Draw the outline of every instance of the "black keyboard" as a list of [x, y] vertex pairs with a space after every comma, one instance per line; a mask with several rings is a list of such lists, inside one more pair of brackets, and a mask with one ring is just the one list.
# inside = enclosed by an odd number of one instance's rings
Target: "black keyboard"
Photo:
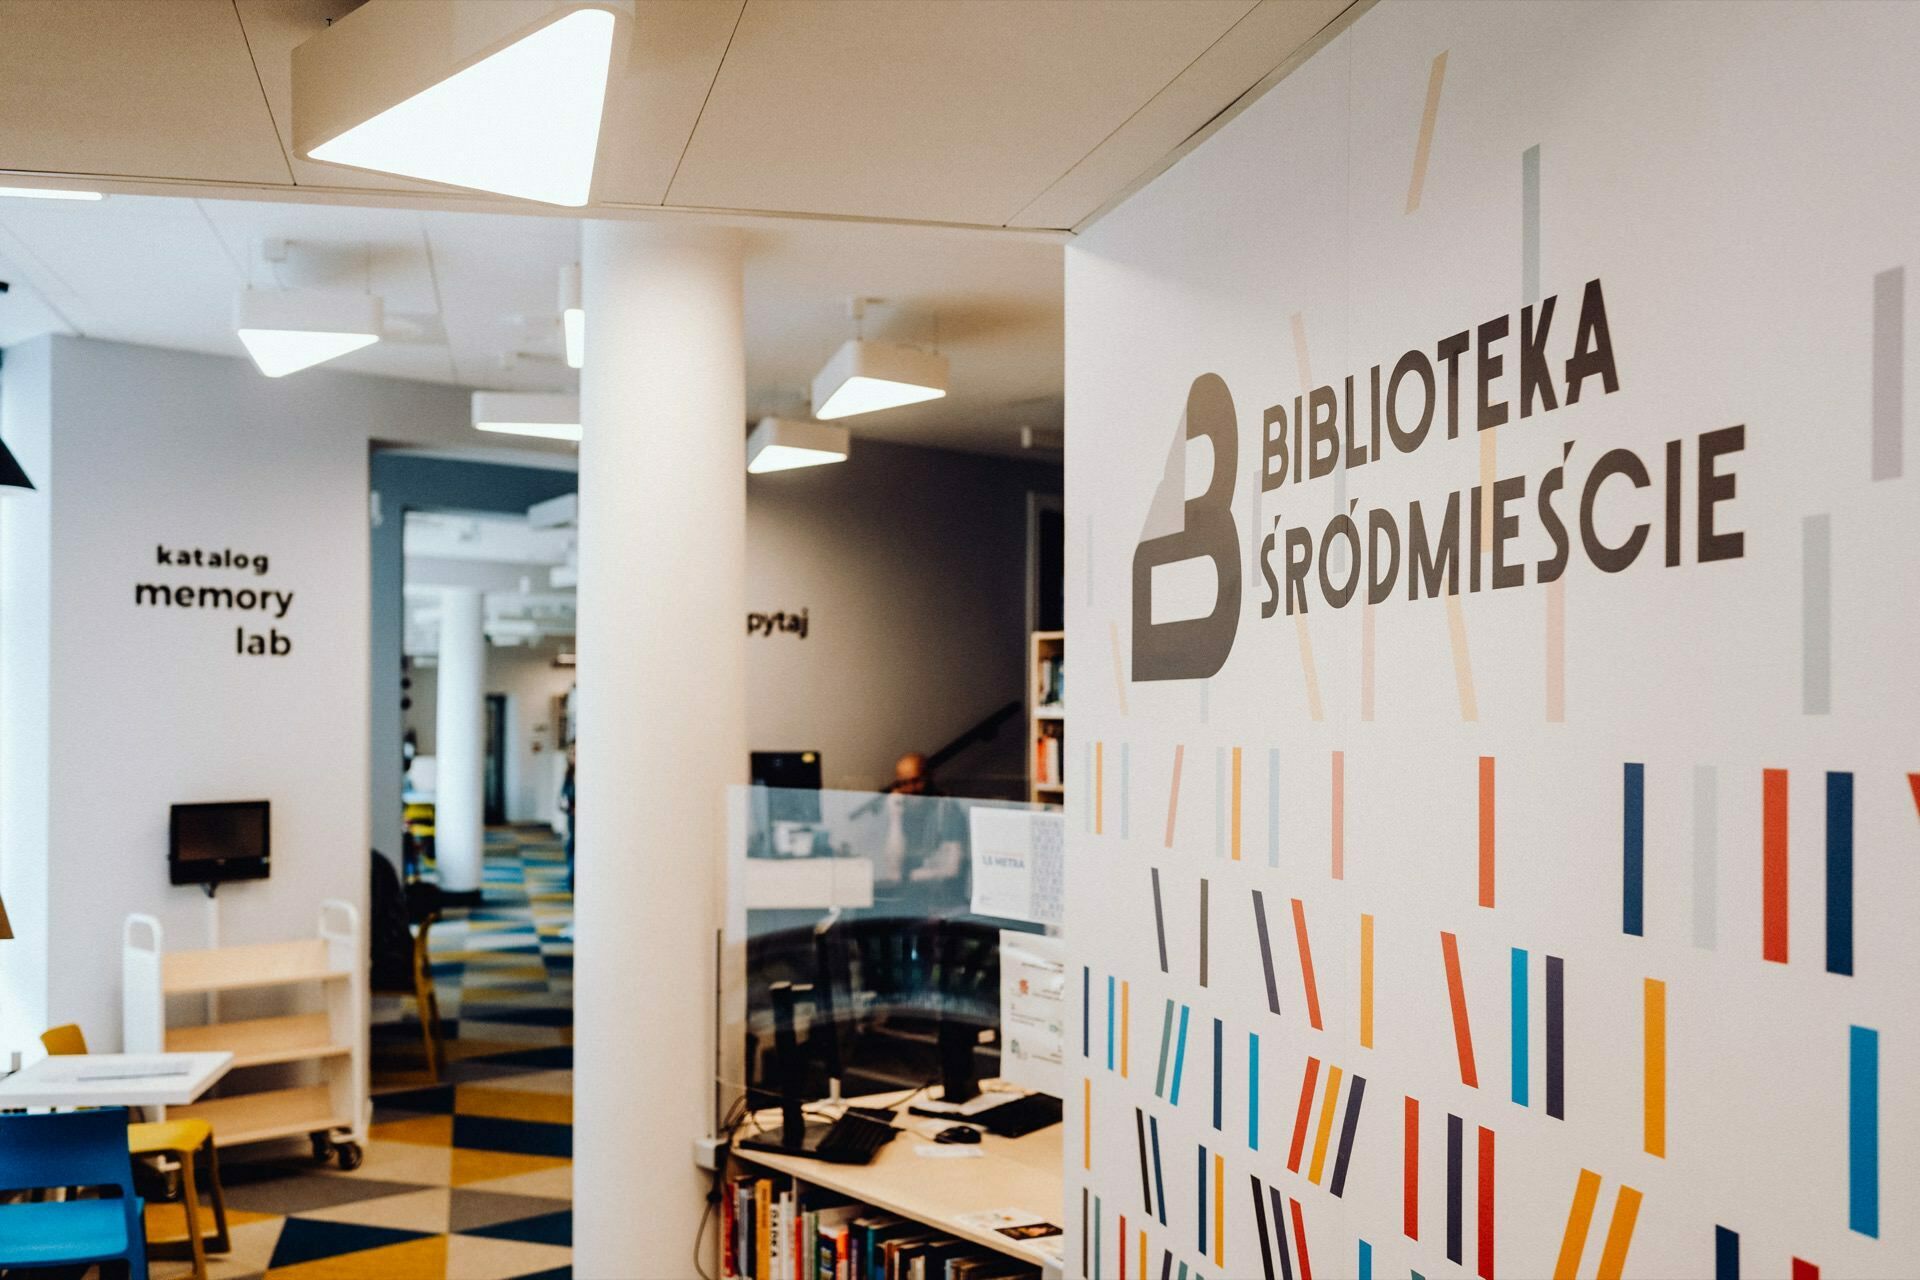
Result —
[[810, 1154], [828, 1162], [850, 1164], [865, 1164], [871, 1161], [879, 1149], [894, 1138], [896, 1131], [891, 1122], [891, 1113], [877, 1109], [849, 1108], [827, 1128]]

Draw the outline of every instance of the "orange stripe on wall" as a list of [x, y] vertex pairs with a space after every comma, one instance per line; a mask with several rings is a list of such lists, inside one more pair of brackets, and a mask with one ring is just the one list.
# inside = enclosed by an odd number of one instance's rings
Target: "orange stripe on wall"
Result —
[[1667, 1018], [1665, 981], [1649, 978], [1644, 980], [1643, 992], [1644, 1018], [1644, 1047], [1643, 1095], [1644, 1099], [1643, 1144], [1647, 1154], [1662, 1158], [1666, 1157]]
[[1231, 856], [1234, 861], [1241, 860], [1242, 842], [1242, 749], [1236, 745], [1231, 752]]
[[1450, 1004], [1462, 1084], [1477, 1088], [1477, 1074], [1466, 1005], [1456, 936], [1449, 932], [1442, 932], [1441, 937]]
[[1481, 756], [1479, 760], [1479, 831], [1478, 902], [1481, 907], [1492, 908], [1495, 904], [1495, 756]]
[[1788, 959], [1788, 770], [1767, 768], [1763, 773], [1763, 959], [1784, 964]]
[[1334, 751], [1332, 755], [1331, 857], [1332, 877], [1337, 880], [1344, 878], [1344, 752]]
[[1287, 1163], [1291, 1172], [1298, 1173], [1320, 1064], [1316, 1058], [1309, 1057], [1306, 1066]]
[[1312, 957], [1302, 901], [1296, 897], [1292, 902], [1292, 910], [1296, 932], [1297, 944], [1310, 1023], [1315, 1030], [1323, 1030]]

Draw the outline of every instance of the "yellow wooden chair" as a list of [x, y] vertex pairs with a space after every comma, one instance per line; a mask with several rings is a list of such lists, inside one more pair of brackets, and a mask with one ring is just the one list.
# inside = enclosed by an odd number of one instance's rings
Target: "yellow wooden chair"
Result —
[[[137, 1122], [128, 1124], [128, 1143], [132, 1157], [170, 1157], [178, 1162], [181, 1173], [181, 1193], [186, 1219], [188, 1256], [192, 1263], [195, 1280], [207, 1280], [206, 1252], [229, 1253], [231, 1241], [211, 1126], [204, 1120], [187, 1119], [158, 1122]], [[89, 1051], [80, 1026], [68, 1024], [47, 1030], [40, 1038], [49, 1055], [84, 1055]], [[211, 1237], [201, 1236], [195, 1158], [202, 1151], [206, 1156], [208, 1185], [214, 1211], [215, 1231]], [[165, 1257], [172, 1251], [165, 1243], [152, 1252], [154, 1257]]]

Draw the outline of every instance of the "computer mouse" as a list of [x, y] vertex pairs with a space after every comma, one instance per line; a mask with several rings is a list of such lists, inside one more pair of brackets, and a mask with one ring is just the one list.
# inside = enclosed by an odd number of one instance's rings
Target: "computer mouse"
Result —
[[953, 1125], [936, 1135], [936, 1142], [950, 1144], [978, 1144], [981, 1140], [981, 1133], [979, 1129], [963, 1125]]

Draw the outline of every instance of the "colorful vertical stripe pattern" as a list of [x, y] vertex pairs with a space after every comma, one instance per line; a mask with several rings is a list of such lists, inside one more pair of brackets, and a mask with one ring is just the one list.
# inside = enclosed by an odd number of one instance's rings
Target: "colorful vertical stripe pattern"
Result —
[[1550, 1118], [1565, 1119], [1564, 1072], [1564, 963], [1562, 957], [1545, 956], [1545, 1008], [1546, 1026], [1545, 1049], [1545, 1109]]
[[[1326, 1174], [1328, 1154], [1333, 1153], [1332, 1176], [1327, 1185], [1334, 1196], [1343, 1197], [1349, 1164], [1363, 1106], [1366, 1079], [1356, 1074], [1349, 1076], [1338, 1066], [1329, 1066], [1316, 1124], [1311, 1117], [1322, 1065], [1317, 1058], [1307, 1058], [1287, 1162], [1289, 1170], [1298, 1174], [1306, 1146], [1309, 1124], [1314, 1126], [1313, 1146], [1306, 1173], [1309, 1181], [1319, 1186]], [[1345, 1109], [1342, 1113], [1340, 1103], [1343, 1081], [1346, 1085]], [[1336, 1119], [1339, 1123], [1339, 1137], [1334, 1139]]]
[[1477, 1189], [1476, 1274], [1483, 1280], [1494, 1280], [1496, 1159], [1494, 1132], [1482, 1125], [1478, 1130], [1477, 1170], [1478, 1185]]
[[1223, 1129], [1224, 1078], [1225, 1074], [1224, 1053], [1224, 1025], [1222, 1019], [1215, 1017], [1213, 1021], [1213, 1100], [1212, 1116], [1213, 1128], [1218, 1131]]
[[[1601, 1175], [1583, 1168], [1579, 1174], [1553, 1275], [1554, 1280], [1576, 1280], [1602, 1184]], [[1596, 1273], [1598, 1280], [1621, 1280], [1641, 1200], [1641, 1192], [1622, 1184], [1618, 1189]]]
[[1172, 848], [1175, 838], [1179, 795], [1184, 756], [1184, 744], [1178, 744], [1175, 748], [1169, 794], [1164, 844], [1168, 848]]
[[[1279, 1280], [1296, 1280], [1296, 1255], [1299, 1280], [1311, 1280], [1311, 1263], [1307, 1252], [1302, 1213], [1298, 1200], [1284, 1201], [1279, 1186], [1264, 1186], [1257, 1175], [1249, 1174], [1257, 1236], [1261, 1252], [1262, 1272], [1266, 1280], [1274, 1280], [1277, 1259]], [[1290, 1205], [1292, 1225], [1290, 1246], [1288, 1222]], [[1215, 1265], [1225, 1265], [1217, 1259]]]
[[1203, 877], [1199, 883], [1198, 981], [1200, 988], [1206, 988], [1209, 984], [1209, 943], [1210, 939], [1209, 918], [1209, 881]]
[[1160, 970], [1163, 974], [1170, 972], [1159, 869], [1150, 868], [1153, 896], [1156, 936]]

